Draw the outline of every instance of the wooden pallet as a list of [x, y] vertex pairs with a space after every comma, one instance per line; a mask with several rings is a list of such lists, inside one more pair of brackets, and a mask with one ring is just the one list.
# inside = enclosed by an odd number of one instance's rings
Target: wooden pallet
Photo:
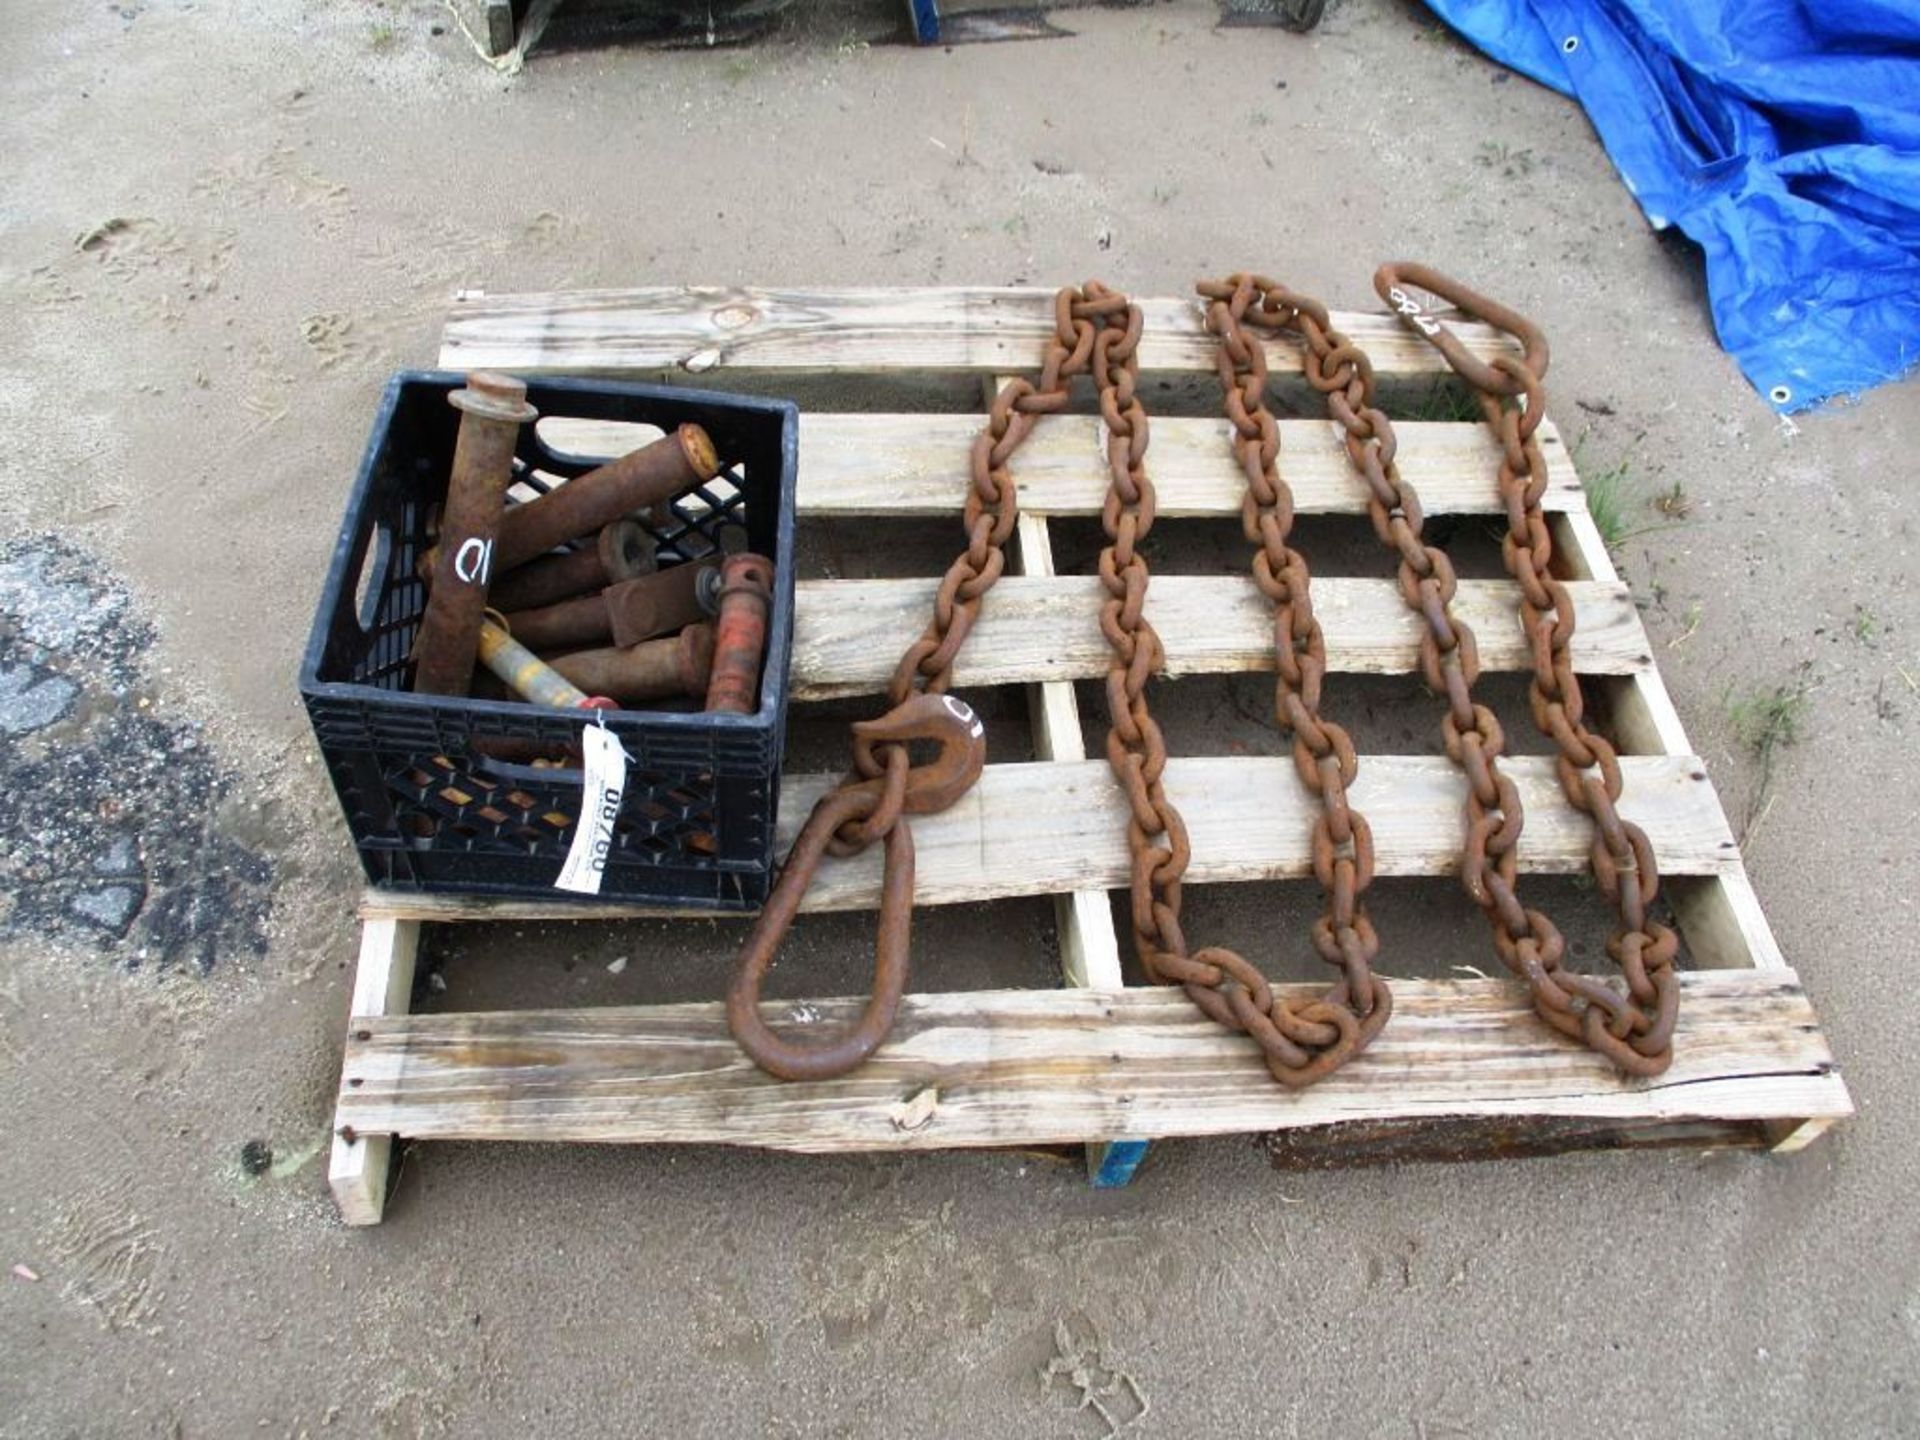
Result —
[[[1545, 425], [1552, 532], [1579, 614], [1575, 660], [1624, 754], [1624, 812], [1650, 834], [1689, 955], [1673, 1069], [1653, 1082], [1629, 1080], [1534, 1019], [1521, 986], [1504, 980], [1395, 980], [1395, 1018], [1364, 1058], [1305, 1093], [1273, 1083], [1250, 1042], [1203, 1019], [1178, 990], [1125, 987], [1109, 892], [1126, 886], [1123, 803], [1103, 760], [1089, 759], [1071, 681], [1105, 673], [1094, 580], [1055, 574], [1049, 520], [1097, 514], [1106, 482], [1098, 418], [1064, 417], [1042, 423], [1016, 460], [1023, 505], [1015, 573], [998, 585], [955, 673], [958, 686], [1030, 685], [1035, 763], [990, 765], [978, 787], [947, 813], [915, 821], [920, 905], [1054, 895], [1065, 989], [911, 995], [892, 1039], [868, 1065], [837, 1081], [782, 1085], [759, 1074], [732, 1045], [719, 1002], [567, 1011], [410, 1015], [407, 1006], [422, 923], [641, 914], [625, 907], [368, 894], [339, 1097], [330, 1184], [348, 1222], [381, 1218], [392, 1138], [708, 1142], [818, 1152], [1087, 1142], [1095, 1183], [1124, 1183], [1152, 1138], [1270, 1131], [1277, 1153], [1305, 1164], [1673, 1143], [1800, 1148], [1853, 1108], [1808, 1002], [1764, 920], [1717, 796], [1670, 702], [1631, 597], [1608, 559], [1565, 444]], [[457, 299], [440, 356], [446, 368], [741, 379], [974, 377], [990, 390], [1000, 375], [1032, 367], [1050, 323], [1049, 291], [947, 289], [892, 291], [643, 290]], [[802, 417], [799, 510], [813, 516], [957, 516], [977, 414], [807, 413]], [[1176, 758], [1167, 779], [1192, 831], [1191, 885], [1307, 875], [1308, 800], [1283, 757]], [[792, 685], [797, 702], [879, 692], [895, 657], [923, 624], [934, 581], [800, 579]], [[1464, 785], [1442, 757], [1366, 754], [1352, 797], [1373, 822], [1382, 876], [1450, 875], [1458, 865]], [[1173, 675], [1270, 669], [1269, 612], [1246, 579], [1159, 574], [1148, 600]], [[1315, 574], [1315, 595], [1334, 672], [1410, 672], [1419, 635], [1381, 559], [1366, 577]], [[1238, 515], [1242, 483], [1219, 419], [1156, 418], [1149, 462], [1164, 518]], [[1399, 461], [1432, 514], [1496, 514], [1495, 449], [1477, 424], [1402, 422]], [[1527, 802], [1522, 869], [1573, 874], [1584, 867], [1588, 826], [1564, 805], [1546, 760], [1517, 756], [1509, 767]], [[1364, 496], [1327, 422], [1283, 422], [1283, 468], [1303, 513], [1361, 514]], [[1144, 379], [1212, 371], [1196, 302], [1145, 301]], [[1514, 586], [1463, 581], [1460, 598], [1489, 670], [1525, 669]], [[1384, 314], [1335, 315], [1387, 378], [1438, 374], [1435, 353]], [[808, 910], [871, 908], [878, 897], [877, 854], [824, 868]], [[784, 780], [781, 829], [788, 840], [832, 776], [794, 773]], [[1274, 373], [1299, 370], [1297, 351], [1270, 346]], [[1482, 354], [1500, 348], [1491, 331], [1461, 327]], [[850, 1002], [813, 1005], [829, 1021]], [[590, 426], [568, 448], [594, 448]]]

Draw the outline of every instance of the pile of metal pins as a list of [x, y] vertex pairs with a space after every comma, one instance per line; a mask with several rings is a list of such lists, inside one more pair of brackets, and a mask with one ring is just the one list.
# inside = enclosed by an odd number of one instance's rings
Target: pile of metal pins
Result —
[[[431, 694], [517, 700], [558, 709], [684, 708], [691, 699], [711, 713], [750, 713], [756, 709], [772, 601], [773, 563], [746, 550], [662, 564], [649, 523], [679, 496], [713, 480], [725, 468], [707, 431], [692, 423], [522, 503], [508, 504], [521, 428], [539, 418], [522, 379], [477, 371], [448, 400], [462, 414], [436, 541], [419, 562], [429, 594], [414, 645], [414, 690]], [[526, 754], [497, 754], [493, 758], [530, 763], [550, 758], [528, 741]]]

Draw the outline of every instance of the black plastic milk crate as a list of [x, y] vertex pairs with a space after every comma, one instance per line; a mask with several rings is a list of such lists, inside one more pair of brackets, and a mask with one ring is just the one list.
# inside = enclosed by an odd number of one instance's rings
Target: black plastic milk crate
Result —
[[[427, 544], [430, 514], [444, 499], [460, 414], [446, 398], [465, 381], [458, 373], [401, 372], [389, 383], [352, 495], [302, 667], [302, 696], [367, 874], [378, 885], [401, 890], [565, 899], [553, 888], [581, 811], [582, 772], [505, 763], [479, 754], [489, 740], [527, 741], [577, 754], [583, 716], [526, 704], [412, 694], [408, 659], [426, 596], [415, 566]], [[691, 700], [678, 710], [604, 712], [630, 759], [627, 788], [604, 875], [601, 896], [669, 906], [750, 911], [764, 901], [771, 879], [793, 618], [794, 485], [797, 463], [797, 411], [791, 403], [682, 389], [569, 379], [530, 380], [529, 398], [542, 420], [522, 429], [510, 504], [551, 487], [545, 476], [573, 477], [599, 461], [553, 448], [541, 432], [549, 417], [636, 423], [667, 431], [689, 420], [707, 429], [725, 466], [717, 479], [687, 491], [642, 523], [653, 532], [662, 564], [693, 560], [745, 542], [775, 562], [775, 590], [758, 711], [750, 715], [702, 714]]]

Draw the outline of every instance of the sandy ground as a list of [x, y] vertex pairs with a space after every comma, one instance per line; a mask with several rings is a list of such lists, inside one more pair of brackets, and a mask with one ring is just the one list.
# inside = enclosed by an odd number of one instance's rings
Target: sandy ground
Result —
[[[0, 57], [0, 429], [8, 623], [79, 609], [105, 707], [78, 718], [113, 785], [43, 767], [35, 784], [141, 828], [144, 873], [61, 890], [59, 818], [14, 806], [0, 991], [0, 1261], [40, 1278], [0, 1277], [0, 1431], [19, 1436], [1104, 1433], [1040, 1368], [1064, 1352], [1151, 1407], [1140, 1435], [1874, 1434], [1918, 1431], [1915, 1212], [1920, 1123], [1911, 1071], [1917, 612], [1910, 503], [1920, 395], [1912, 384], [1782, 427], [1713, 344], [1692, 257], [1647, 232], [1577, 110], [1474, 57], [1401, 0], [1350, 0], [1313, 36], [1222, 30], [1198, 3], [1066, 16], [1075, 39], [921, 53], [862, 41], [893, 25], [893, 7], [822, 11], [752, 52], [554, 55], [512, 80], [481, 67], [431, 3], [13, 4]], [[441, 1146], [411, 1152], [383, 1228], [351, 1233], [335, 1223], [320, 1172], [346, 998], [355, 871], [298, 712], [294, 673], [342, 501], [384, 372], [430, 360], [448, 292], [631, 283], [1056, 283], [1096, 274], [1144, 294], [1254, 264], [1343, 306], [1368, 305], [1371, 264], [1400, 255], [1452, 268], [1542, 319], [1555, 341], [1554, 412], [1593, 468], [1625, 464], [1640, 489], [1623, 555], [1679, 706], [1717, 775], [1781, 942], [1809, 985], [1862, 1113], [1796, 1160], [1662, 1154], [1286, 1176], [1246, 1142], [1162, 1144], [1131, 1190], [1094, 1194], [1072, 1166], [1005, 1154], [811, 1160], [740, 1153]], [[524, 987], [555, 1003], [717, 993], [734, 930], [633, 928], [442, 938], [428, 961], [459, 1005]], [[997, 911], [991, 951], [976, 911], [924, 916], [927, 985], [1046, 980], [1050, 920], [1038, 902]], [[19, 635], [3, 705], [11, 777], [58, 760], [24, 735], [66, 700], [59, 649]], [[1775, 755], [1770, 793], [1736, 723], [1741, 697], [1772, 686], [1806, 693], [1804, 738]], [[861, 926], [803, 925], [797, 966], [814, 989], [846, 984]], [[1194, 906], [1252, 939], [1275, 900], [1253, 892]], [[1194, 702], [1189, 749], [1261, 729]], [[1692, 513], [1673, 524], [1650, 501], [1678, 484]], [[150, 796], [167, 754], [203, 757]], [[168, 909], [190, 870], [221, 881]], [[127, 925], [119, 885], [148, 888]]]

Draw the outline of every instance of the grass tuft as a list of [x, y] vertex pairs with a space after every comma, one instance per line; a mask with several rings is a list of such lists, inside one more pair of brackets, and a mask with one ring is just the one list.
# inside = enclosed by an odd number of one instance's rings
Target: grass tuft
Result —
[[1407, 402], [1405, 418], [1415, 421], [1450, 422], [1473, 422], [1485, 420], [1475, 394], [1463, 384], [1449, 376], [1434, 380], [1421, 395]]
[[1631, 512], [1641, 497], [1642, 486], [1633, 474], [1631, 460], [1622, 460], [1611, 466], [1594, 469], [1584, 477], [1584, 488], [1588, 509], [1603, 540], [1609, 549], [1615, 548], [1633, 533]]
[[1759, 772], [1742, 837], [1742, 844], [1753, 835], [1771, 807], [1770, 791], [1777, 756], [1781, 751], [1798, 743], [1806, 733], [1810, 714], [1811, 662], [1803, 662], [1792, 682], [1770, 684], [1728, 698], [1727, 714], [1735, 736], [1757, 763]]
[[1804, 736], [1810, 705], [1805, 679], [1793, 683], [1768, 686], [1729, 699], [1728, 715], [1736, 737], [1763, 766], [1768, 765], [1779, 750], [1796, 744]]

